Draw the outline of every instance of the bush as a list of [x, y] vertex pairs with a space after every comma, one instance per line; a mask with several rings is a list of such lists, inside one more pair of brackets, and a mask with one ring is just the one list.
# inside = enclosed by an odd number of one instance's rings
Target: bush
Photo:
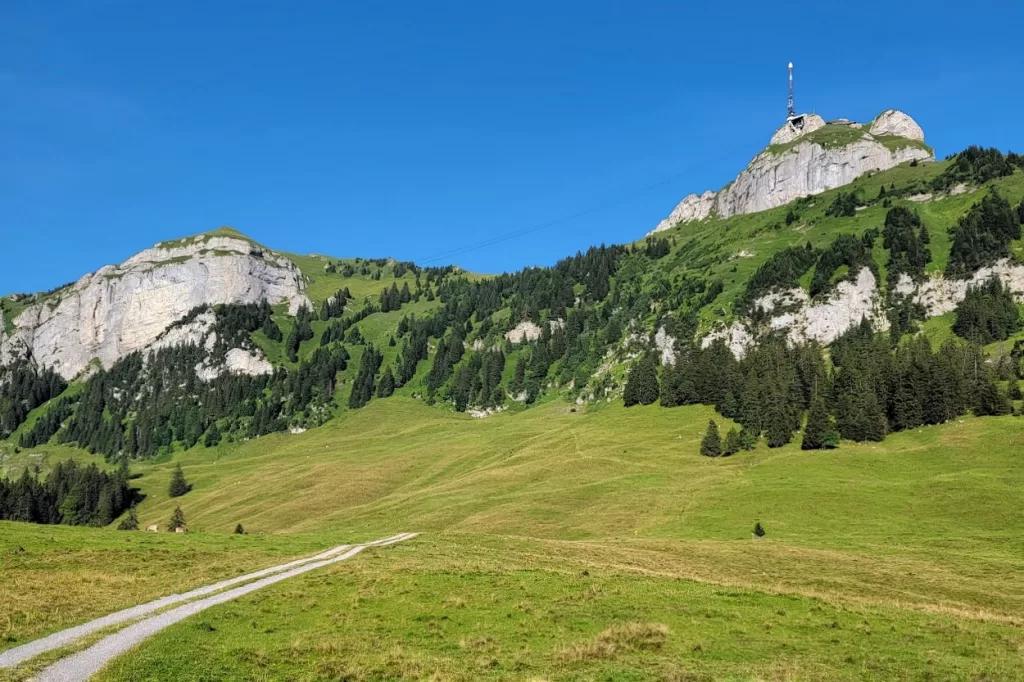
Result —
[[129, 510], [128, 516], [121, 520], [117, 528], [118, 530], [127, 531], [135, 531], [139, 528], [137, 513], [135, 505], [133, 505]]

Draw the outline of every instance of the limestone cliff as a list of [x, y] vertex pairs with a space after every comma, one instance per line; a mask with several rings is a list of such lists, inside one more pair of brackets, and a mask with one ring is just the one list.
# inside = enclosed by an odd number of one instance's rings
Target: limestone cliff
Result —
[[[797, 288], [770, 293], [755, 300], [752, 308], [759, 309], [762, 326], [755, 328], [748, 317], [711, 331], [700, 340], [705, 348], [717, 340], [723, 340], [737, 358], [758, 341], [760, 334], [782, 331], [791, 343], [815, 342], [826, 346], [866, 318], [879, 333], [889, 329], [883, 298], [873, 273], [869, 268], [862, 268], [855, 280], [840, 282], [832, 294], [822, 300], [812, 300], [803, 289]], [[1004, 259], [992, 265], [981, 268], [966, 279], [950, 279], [936, 272], [920, 281], [915, 281], [905, 274], [899, 278], [895, 291], [921, 305], [926, 317], [932, 317], [952, 312], [965, 297], [968, 289], [998, 277], [1019, 303], [1024, 303], [1024, 266]]]
[[650, 234], [662, 231], [681, 223], [703, 220], [712, 215], [724, 218], [766, 210], [786, 204], [798, 198], [815, 194], [846, 185], [867, 172], [885, 170], [908, 161], [934, 160], [933, 152], [923, 144], [923, 131], [908, 115], [895, 110], [887, 110], [874, 119], [866, 131], [862, 125], [841, 119], [830, 123], [813, 114], [803, 115], [788, 121], [775, 132], [768, 147], [754, 158], [732, 183], [717, 193], [708, 191], [701, 195], [689, 194]]
[[[203, 236], [159, 245], [138, 254], [119, 265], [105, 267], [27, 307], [14, 321], [14, 332], [6, 339], [0, 337], [0, 362], [18, 356], [33, 358], [40, 365], [51, 367], [67, 379], [77, 375], [95, 358], [106, 368], [129, 353], [152, 347], [170, 326], [198, 306], [226, 303], [252, 303], [266, 300], [272, 304], [287, 304], [293, 314], [303, 305], [309, 305], [301, 272], [291, 261], [240, 236]], [[267, 368], [260, 358], [243, 358], [236, 353], [231, 367], [262, 372]], [[175, 329], [174, 338], [181, 342], [199, 342], [201, 329], [194, 334]]]

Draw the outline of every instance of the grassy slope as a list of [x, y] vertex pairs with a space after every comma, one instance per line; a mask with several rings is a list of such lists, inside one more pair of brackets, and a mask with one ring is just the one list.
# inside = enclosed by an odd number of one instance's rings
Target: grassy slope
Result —
[[[286, 537], [327, 546], [348, 539], [416, 529], [424, 534], [407, 546], [378, 552], [326, 573], [293, 581], [173, 628], [118, 664], [109, 679], [175, 679], [191, 662], [179, 652], [202, 652], [220, 679], [340, 679], [420, 679], [438, 672], [438, 679], [688, 679], [681, 674], [775, 678], [900, 679], [929, 670], [940, 679], [1016, 679], [1024, 637], [1012, 624], [1024, 619], [1024, 521], [1020, 514], [1024, 421], [1015, 418], [973, 419], [891, 436], [884, 444], [846, 445], [834, 453], [802, 452], [795, 445], [713, 461], [695, 455], [710, 410], [603, 407], [576, 413], [560, 402], [480, 420], [442, 412], [405, 398], [379, 402], [302, 436], [273, 436], [212, 451], [196, 450], [180, 458], [195, 489], [181, 500], [166, 499], [171, 464], [144, 466], [142, 522], [165, 521], [179, 501], [193, 527], [207, 531], [173, 542], [221, 543], [225, 562], [236, 562], [228, 533], [240, 520], [252, 531], [289, 531]], [[636, 619], [669, 626], [670, 633], [661, 651], [620, 651], [602, 659], [602, 646], [587, 646], [603, 629]], [[116, 533], [54, 529], [69, 534], [120, 539]], [[751, 541], [754, 520], [765, 524], [767, 539]], [[45, 592], [21, 610], [42, 610]], [[0, 525], [0, 557], [9, 552], [3, 530]]]

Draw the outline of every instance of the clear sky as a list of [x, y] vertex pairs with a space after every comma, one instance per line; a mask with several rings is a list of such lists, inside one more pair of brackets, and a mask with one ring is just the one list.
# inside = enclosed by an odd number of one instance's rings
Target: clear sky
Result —
[[591, 244], [632, 241], [650, 229], [688, 192], [723, 186], [762, 148], [786, 114], [786, 62], [796, 62], [796, 107], [833, 117], [867, 120], [886, 108], [900, 108], [914, 116], [941, 157], [976, 142], [1024, 152], [1024, 45], [1019, 38], [1024, 9], [1011, 2], [894, 2], [818, 3], [619, 1], [420, 2], [120, 1], [43, 2], [8, 0], [0, 4], [0, 293], [48, 289], [163, 240], [230, 225], [277, 249], [421, 261], [541, 225], [551, 225], [532, 234], [444, 258], [483, 273], [551, 263]]

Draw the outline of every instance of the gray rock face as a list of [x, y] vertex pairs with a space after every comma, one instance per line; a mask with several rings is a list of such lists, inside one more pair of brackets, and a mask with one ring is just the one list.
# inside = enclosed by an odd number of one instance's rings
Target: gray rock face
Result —
[[824, 127], [826, 123], [823, 118], [815, 114], [806, 114], [799, 118], [801, 125], [796, 125], [794, 121], [788, 121], [779, 128], [773, 135], [770, 141], [770, 145], [778, 145], [787, 144], [801, 137]]
[[937, 273], [917, 284], [906, 275], [901, 275], [896, 288], [896, 292], [909, 296], [917, 303], [923, 306], [928, 317], [941, 315], [955, 310], [958, 304], [965, 298], [968, 288], [979, 286], [994, 278], [999, 278], [1003, 284], [1014, 296], [1018, 302], [1024, 303], [1024, 265], [1013, 263], [1005, 258], [996, 263], [979, 269], [968, 279], [947, 279], [941, 274]]
[[[825, 300], [812, 301], [805, 290], [798, 288], [771, 293], [756, 300], [753, 306], [768, 314], [767, 328], [773, 331], [784, 331], [789, 341], [795, 344], [813, 341], [823, 345], [831, 344], [845, 332], [867, 319], [877, 331], [887, 331], [889, 324], [875, 277], [869, 268], [862, 268], [855, 281], [841, 281]], [[736, 357], [740, 357], [757, 341], [756, 335], [750, 332], [748, 322], [734, 322], [731, 326], [717, 330], [701, 340], [704, 348], [719, 339], [724, 340]]]
[[[0, 344], [0, 358], [30, 355], [40, 364], [51, 367], [65, 378], [77, 376], [95, 357], [106, 368], [131, 352], [147, 349], [156, 342], [169, 326], [197, 306], [230, 303], [254, 303], [265, 299], [272, 304], [287, 303], [292, 314], [302, 305], [309, 305], [301, 272], [291, 261], [261, 248], [243, 239], [230, 237], [212, 237], [166, 248], [160, 245], [137, 254], [118, 266], [107, 266], [43, 301], [26, 308], [15, 321], [16, 332]], [[199, 342], [198, 327], [194, 333], [172, 330], [177, 340]]]
[[[771, 146], [754, 158], [732, 183], [717, 193], [706, 192], [702, 195], [689, 195], [650, 234], [662, 231], [681, 223], [703, 220], [711, 215], [727, 218], [774, 208], [799, 198], [816, 194], [848, 184], [864, 173], [889, 169], [909, 160], [934, 160], [932, 152], [921, 147], [923, 132], [908, 114], [888, 109], [874, 120], [869, 131], [858, 130], [859, 126], [849, 123], [826, 124], [822, 118], [812, 114], [803, 116], [803, 126], [798, 128], [787, 122], [772, 137]], [[822, 144], [819, 137], [809, 137], [813, 132], [831, 127], [857, 130], [858, 138], [842, 146]], [[875, 135], [906, 137], [907, 144], [893, 148], [876, 139]]]
[[715, 204], [716, 193], [709, 190], [700, 195], [691, 194], [684, 198], [669, 215], [668, 217], [661, 221], [651, 234], [669, 229], [680, 223], [695, 222], [703, 220], [709, 216], [714, 208]]
[[815, 194], [846, 185], [868, 171], [886, 170], [906, 161], [931, 159], [933, 154], [917, 147], [904, 147], [893, 151], [868, 136], [843, 147], [830, 149], [813, 142], [800, 142], [781, 155], [765, 152], [756, 157], [727, 190], [720, 192], [716, 201], [715, 210], [723, 218], [765, 210], [786, 204], [798, 198]]
[[924, 133], [920, 126], [908, 115], [897, 110], [889, 109], [878, 115], [874, 120], [869, 130], [870, 134], [881, 136], [896, 136], [919, 141], [924, 141]]
[[[883, 332], [889, 329], [884, 302], [870, 268], [862, 268], [855, 281], [842, 281], [825, 301], [812, 301], [802, 288], [774, 292], [756, 300], [753, 305], [767, 314], [767, 330], [784, 331], [790, 343], [817, 342], [826, 346], [866, 318], [876, 331]], [[981, 285], [994, 278], [999, 278], [1019, 303], [1024, 303], [1024, 266], [1005, 259], [981, 268], [966, 279], [948, 279], [937, 272], [917, 283], [904, 273], [898, 280], [895, 291], [923, 306], [927, 318], [952, 312], [964, 298], [969, 288]], [[740, 320], [714, 330], [701, 340], [704, 348], [718, 340], [724, 340], [736, 357], [742, 357], [758, 340], [758, 332], [752, 331], [751, 320]]]

